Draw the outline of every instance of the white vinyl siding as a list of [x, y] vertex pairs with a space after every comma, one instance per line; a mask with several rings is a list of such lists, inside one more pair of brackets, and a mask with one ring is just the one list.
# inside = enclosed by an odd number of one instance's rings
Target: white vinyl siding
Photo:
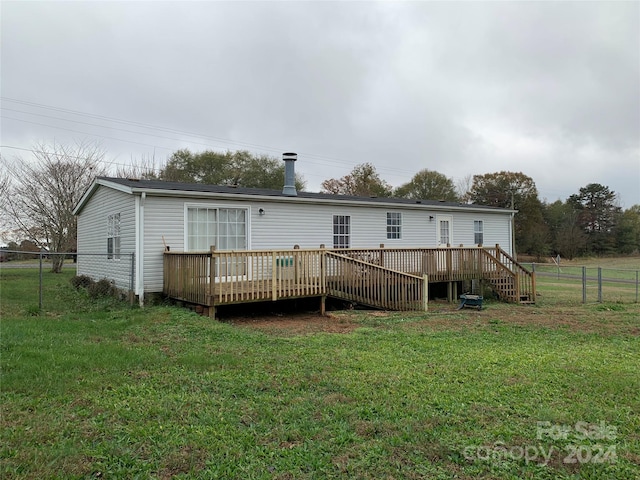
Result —
[[[128, 194], [111, 189], [102, 187], [97, 190], [89, 202], [78, 216], [77, 250], [79, 254], [77, 258], [77, 275], [88, 275], [95, 280], [106, 279], [113, 281], [116, 287], [123, 290], [128, 290], [131, 285], [131, 256], [135, 251], [135, 201], [133, 196]], [[119, 217], [119, 231], [118, 240], [120, 261], [116, 262], [108, 258], [109, 216], [116, 213]]]
[[[349, 216], [349, 247], [354, 248], [378, 248], [382, 242], [388, 246], [425, 248], [438, 246], [438, 220], [443, 214], [452, 218], [451, 242], [467, 246], [475, 245], [474, 221], [483, 221], [483, 246], [499, 245], [509, 253], [511, 249], [510, 234], [510, 213], [498, 211], [451, 211], [440, 208], [430, 209], [429, 205], [413, 206], [394, 205], [392, 210], [401, 214], [401, 238], [388, 242], [386, 228], [389, 205], [359, 205], [322, 203], [304, 199], [230, 198], [230, 196], [198, 195], [188, 192], [189, 197], [153, 194], [148, 192], [145, 200], [140, 202], [144, 209], [144, 225], [140, 227], [143, 246], [144, 274], [144, 292], [161, 292], [163, 283], [163, 253], [166, 245], [173, 252], [188, 251], [187, 206], [214, 206], [218, 208], [243, 209], [246, 213], [246, 249], [290, 249], [297, 245], [301, 248], [318, 248], [322, 244], [329, 248], [333, 246], [333, 215]], [[135, 196], [101, 185], [78, 214], [78, 250], [86, 252], [103, 252], [106, 257], [107, 215], [120, 212], [120, 230], [121, 256], [133, 252], [135, 245]], [[96, 264], [92, 269], [98, 280], [106, 270]], [[79, 258], [79, 268], [89, 268], [88, 262], [91, 257]], [[127, 262], [109, 262], [113, 265], [122, 265]]]

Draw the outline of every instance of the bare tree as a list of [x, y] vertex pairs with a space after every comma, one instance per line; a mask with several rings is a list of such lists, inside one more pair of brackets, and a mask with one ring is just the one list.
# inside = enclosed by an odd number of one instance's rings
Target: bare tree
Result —
[[136, 161], [132, 158], [131, 164], [128, 166], [119, 166], [115, 172], [115, 177], [120, 178], [132, 178], [150, 180], [158, 179], [158, 172], [162, 170], [162, 167], [157, 165], [155, 157], [143, 156], [140, 161]]
[[[48, 145], [39, 143], [32, 149], [34, 158], [30, 161], [17, 157], [14, 165], [8, 167], [11, 178], [10, 194], [8, 198], [8, 213], [23, 235], [40, 247], [46, 247], [51, 252], [64, 252], [73, 251], [76, 247], [77, 223], [72, 211], [95, 177], [106, 174], [106, 169], [100, 164], [106, 154], [97, 143], [80, 142], [71, 146], [59, 144]], [[55, 256], [52, 260], [52, 272], [60, 272], [63, 264], [63, 256]]]
[[2, 235], [4, 238], [4, 230], [10, 228], [10, 224], [9, 217], [7, 213], [8, 200], [9, 196], [9, 189], [10, 185], [9, 176], [7, 171], [7, 167], [4, 163], [2, 156], [0, 155], [0, 176], [0, 230], [2, 230]]
[[456, 182], [456, 186], [455, 186], [457, 193], [459, 199], [465, 203], [469, 203], [470, 202], [469, 198], [471, 189], [473, 182], [473, 174], [468, 174], [462, 178], [459, 178]]
[[0, 165], [4, 165], [2, 169], [0, 169], [0, 210], [4, 215], [4, 211], [7, 204], [9, 191], [9, 176], [7, 171], [7, 167], [4, 163], [0, 153]]

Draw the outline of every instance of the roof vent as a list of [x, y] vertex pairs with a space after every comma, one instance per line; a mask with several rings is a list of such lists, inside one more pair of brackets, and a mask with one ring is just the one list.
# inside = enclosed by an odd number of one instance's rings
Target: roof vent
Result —
[[295, 185], [295, 163], [294, 163], [297, 159], [297, 153], [287, 152], [289, 153], [283, 153], [283, 160], [285, 163], [285, 173], [284, 186], [282, 192], [283, 195], [290, 196], [297, 196], [297, 191]]

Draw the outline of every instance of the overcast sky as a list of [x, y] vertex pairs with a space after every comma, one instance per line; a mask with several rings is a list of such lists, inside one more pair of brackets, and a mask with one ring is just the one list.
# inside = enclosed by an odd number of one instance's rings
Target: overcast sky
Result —
[[298, 152], [297, 171], [305, 177], [308, 191], [319, 191], [322, 180], [344, 176], [360, 163], [371, 162], [384, 180], [397, 187], [426, 167], [459, 181], [468, 175], [507, 171], [523, 172], [534, 179], [542, 200], [563, 200], [589, 183], [602, 183], [619, 194], [623, 208], [640, 203], [640, 2], [213, 2], [21, 2], [1, 1], [1, 149], [3, 158], [28, 157], [34, 144], [88, 139], [101, 141], [113, 166], [151, 157], [164, 161], [176, 149], [248, 150], [277, 156], [286, 151]]

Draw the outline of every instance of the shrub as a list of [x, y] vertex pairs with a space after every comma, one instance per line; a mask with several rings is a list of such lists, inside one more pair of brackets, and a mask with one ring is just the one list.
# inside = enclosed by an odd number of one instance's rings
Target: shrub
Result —
[[113, 283], [105, 278], [93, 283], [88, 287], [88, 292], [91, 298], [97, 298], [111, 296], [116, 296], [117, 290]]
[[89, 289], [90, 286], [95, 283], [92, 278], [86, 275], [76, 275], [70, 279], [70, 282], [76, 290], [79, 290], [80, 288]]

